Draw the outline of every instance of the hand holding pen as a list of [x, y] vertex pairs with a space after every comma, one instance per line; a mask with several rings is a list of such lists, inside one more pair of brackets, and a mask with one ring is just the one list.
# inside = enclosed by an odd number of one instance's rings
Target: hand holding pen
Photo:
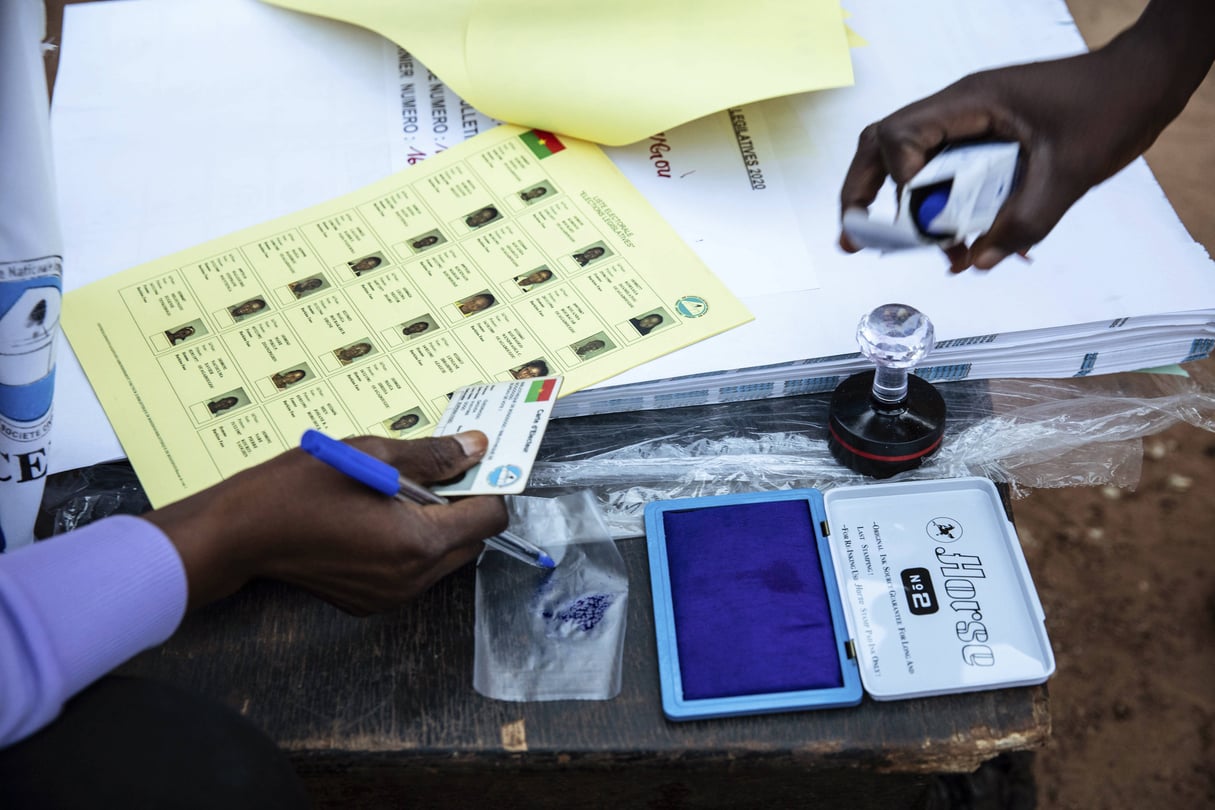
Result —
[[[348, 476], [383, 494], [420, 505], [450, 503], [445, 497], [436, 494], [406, 477], [392, 466], [360, 451], [350, 445], [332, 438], [318, 431], [309, 429], [302, 436], [301, 446], [306, 452]], [[543, 550], [516, 534], [505, 531], [486, 539], [486, 545], [536, 567], [550, 569], [556, 567], [553, 559]]]
[[[502, 498], [490, 496], [463, 497], [444, 506], [404, 505], [329, 467], [297, 448], [246, 470], [192, 496], [146, 514], [142, 517], [162, 529], [177, 549], [185, 571], [190, 609], [229, 595], [252, 579], [272, 579], [300, 587], [348, 612], [359, 615], [395, 609], [482, 553], [485, 538], [507, 528], [507, 512]], [[488, 443], [484, 433], [473, 431], [458, 435], [405, 441], [367, 436], [350, 439], [348, 444], [404, 473], [410, 479], [427, 483], [455, 478], [483, 459]]]

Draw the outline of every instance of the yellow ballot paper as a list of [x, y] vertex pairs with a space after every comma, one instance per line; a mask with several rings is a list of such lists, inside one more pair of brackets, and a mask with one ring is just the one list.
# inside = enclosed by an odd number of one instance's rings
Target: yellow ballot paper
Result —
[[533, 0], [267, 0], [274, 5], [346, 21], [380, 33], [417, 57], [457, 94], [483, 114], [504, 121], [558, 132], [608, 145], [624, 145], [715, 112], [758, 100], [853, 84], [850, 48], [856, 37], [847, 30], [838, 0], [699, 0], [695, 3], [657, 3], [650, 0], [538, 3]]
[[752, 319], [750, 315], [627, 181], [595, 145], [538, 131], [503, 125], [355, 193], [109, 277], [65, 296], [63, 326], [154, 506], [184, 497], [295, 445], [307, 427], [342, 436], [366, 433], [395, 437], [430, 435], [454, 392], [465, 385], [560, 375], [564, 395]]

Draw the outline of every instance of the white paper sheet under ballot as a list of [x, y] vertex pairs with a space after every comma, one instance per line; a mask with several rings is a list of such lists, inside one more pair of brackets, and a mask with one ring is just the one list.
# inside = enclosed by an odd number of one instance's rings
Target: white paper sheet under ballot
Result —
[[483, 494], [518, 494], [525, 489], [559, 391], [562, 377], [554, 376], [464, 387], [455, 392], [435, 431], [436, 437], [472, 430], [481, 430], [489, 439], [489, 447], [483, 460], [455, 482], [432, 487], [433, 491], [444, 496]]

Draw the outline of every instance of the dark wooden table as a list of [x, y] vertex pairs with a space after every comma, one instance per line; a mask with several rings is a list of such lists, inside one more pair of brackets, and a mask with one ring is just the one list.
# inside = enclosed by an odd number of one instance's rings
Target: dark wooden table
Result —
[[172, 641], [135, 659], [125, 671], [169, 680], [238, 708], [286, 748], [323, 804], [365, 807], [400, 805], [518, 807], [559, 806], [741, 806], [762, 801], [821, 807], [917, 807], [932, 773], [970, 771], [998, 753], [1041, 744], [1049, 732], [1049, 710], [1044, 686], [884, 703], [868, 700], [857, 708], [681, 723], [665, 721], [660, 704], [647, 564], [643, 539], [619, 542], [631, 578], [622, 692], [614, 700], [507, 703], [484, 698], [473, 690], [474, 569], [466, 568], [438, 585], [415, 604], [390, 615], [355, 619], [293, 590], [267, 582], [188, 618]]

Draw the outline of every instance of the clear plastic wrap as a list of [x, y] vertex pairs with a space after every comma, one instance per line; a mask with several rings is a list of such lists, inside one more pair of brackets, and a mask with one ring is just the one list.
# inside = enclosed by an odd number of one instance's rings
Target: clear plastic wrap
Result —
[[[589, 487], [603, 507], [613, 537], [639, 536], [645, 502], [660, 499], [778, 488], [815, 487], [822, 489], [869, 480], [839, 465], [829, 454], [824, 436], [830, 395], [823, 394], [554, 420], [549, 426], [527, 494], [551, 496]], [[890, 480], [979, 475], [1007, 484], [1014, 497], [1024, 489], [1101, 485], [1132, 487], [1138, 482], [1142, 457], [1141, 439], [1182, 423], [1215, 432], [1215, 360], [1186, 365], [1187, 374], [1135, 373], [1059, 380], [979, 380], [937, 384], [949, 409], [943, 448], [921, 467]], [[51, 476], [44, 499], [38, 536], [65, 531], [114, 512], [142, 512], [147, 502], [130, 467], [124, 462]]]
[[[561, 420], [551, 423], [541, 455], [529, 481], [529, 493], [541, 494], [591, 487], [603, 507], [614, 537], [641, 535], [644, 504], [660, 499], [714, 495], [750, 490], [814, 487], [822, 489], [871, 481], [837, 464], [824, 441], [830, 395], [807, 396]], [[1140, 373], [1060, 380], [990, 380], [938, 384], [949, 410], [943, 448], [918, 469], [901, 473], [889, 481], [980, 475], [1008, 485], [1014, 496], [1024, 489], [1087, 485], [1135, 486], [1139, 478], [1142, 455], [1141, 439], [1182, 422], [1215, 432], [1215, 392], [1208, 363], [1186, 368], [1191, 374]]]
[[122, 460], [56, 474], [48, 477], [35, 530], [37, 537], [43, 537], [68, 532], [101, 518], [117, 514], [141, 514], [150, 508], [150, 504], [129, 462]]

